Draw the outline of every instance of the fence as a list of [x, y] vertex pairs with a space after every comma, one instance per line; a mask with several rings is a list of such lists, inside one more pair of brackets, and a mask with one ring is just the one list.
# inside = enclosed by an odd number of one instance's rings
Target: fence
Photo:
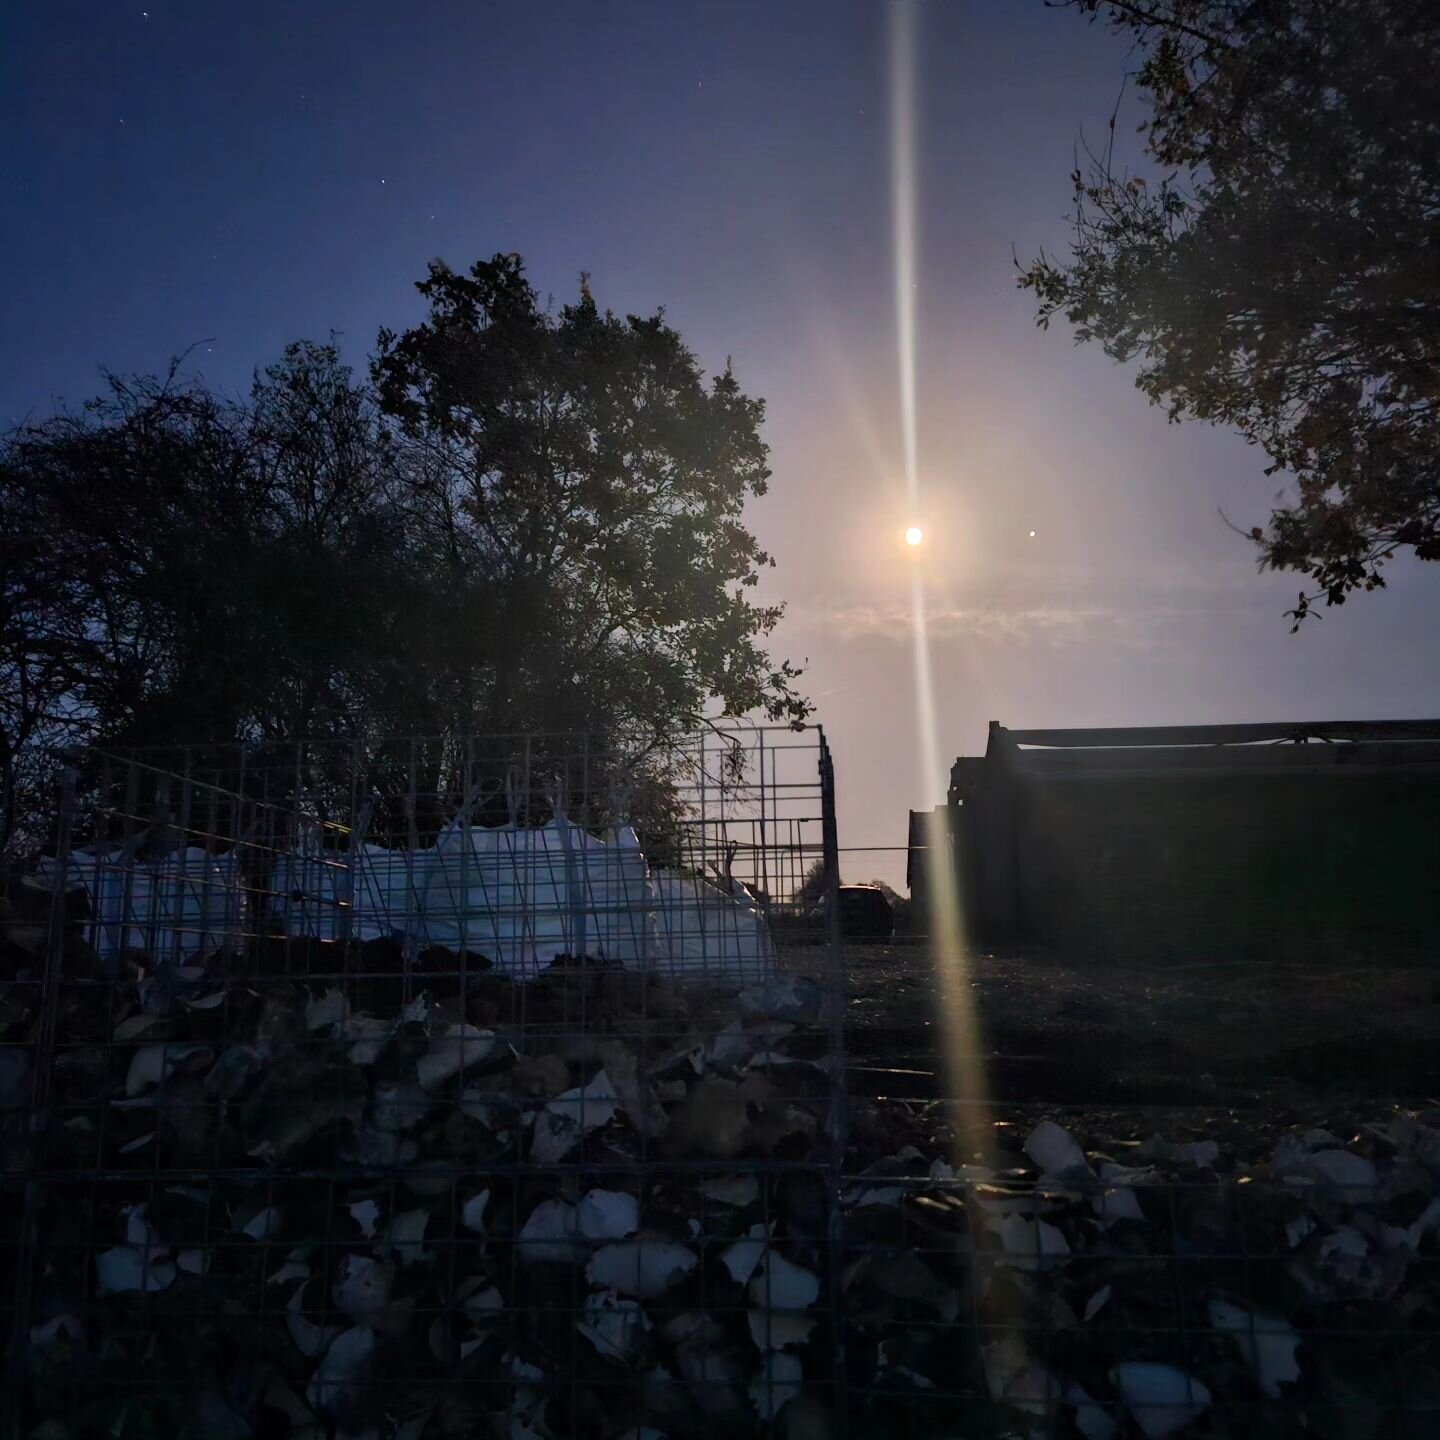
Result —
[[[641, 759], [550, 740], [394, 743], [368, 750], [95, 756], [77, 774], [32, 916], [7, 920], [0, 1060], [0, 1275], [11, 1298], [4, 1432], [43, 1439], [111, 1435], [699, 1439], [713, 1435], [1154, 1437], [1431, 1435], [1440, 1416], [1440, 1115], [1334, 1100], [1324, 1116], [1205, 1107], [1034, 1104], [877, 1096], [902, 1070], [871, 1069], [866, 1099], [847, 1099], [842, 970], [832, 763], [819, 732], [745, 732]], [[913, 946], [884, 962], [882, 988], [962, 958]], [[824, 861], [828, 905], [795, 902], [814, 861]], [[983, 1073], [993, 1059], [976, 1031], [967, 1057]]]
[[3, 1269], [14, 1301], [7, 1358], [7, 1434], [259, 1435], [618, 1434], [702, 1429], [718, 1413], [741, 1430], [763, 1428], [795, 1397], [832, 1409], [836, 1382], [834, 1239], [844, 1132], [837, 934], [792, 897], [835, 845], [832, 763], [819, 731], [735, 729], [637, 756], [573, 736], [386, 744], [90, 755], [71, 778], [56, 856], [36, 875], [52, 914], [6, 990]]
[[[845, 1233], [848, 1339], [847, 1411], [852, 1435], [1020, 1435], [1108, 1440], [1125, 1436], [1431, 1435], [1440, 1419], [1433, 1208], [1417, 1211], [1405, 1226], [1376, 1221], [1395, 1208], [1394, 1167], [1373, 1168], [1330, 1138], [1303, 1147], [1269, 1175], [1206, 1141], [1148, 1147], [1137, 1165], [1090, 1161], [1064, 1130], [1042, 1121], [1025, 1138], [1040, 1141], [1011, 1173], [915, 1158], [847, 1190]], [[1033, 1157], [1057, 1132], [1075, 1153], [1067, 1175], [1049, 1174]]]
[[[1275, 968], [1170, 970], [1073, 962], [1037, 948], [976, 949], [920, 913], [904, 936], [846, 944], [845, 965], [850, 1138], [841, 1202], [846, 1421], [852, 1437], [1041, 1436], [1054, 1440], [1317, 1435], [1345, 1439], [1432, 1435], [1440, 1428], [1440, 1121], [1429, 1067], [1404, 1066], [1399, 1040], [1372, 1041], [1412, 993], [1423, 1017], [1434, 998], [1421, 970], [1368, 965], [1339, 973], [1311, 964], [1287, 983]], [[891, 849], [841, 845], [841, 881], [862, 881], [895, 865]], [[1352, 1055], [1368, 1044], [1383, 1053], [1357, 1086]]]

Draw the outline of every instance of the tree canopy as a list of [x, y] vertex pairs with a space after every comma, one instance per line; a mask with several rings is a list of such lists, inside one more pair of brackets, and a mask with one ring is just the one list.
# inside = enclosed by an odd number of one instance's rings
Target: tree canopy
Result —
[[1440, 559], [1440, 176], [1440, 8], [1426, 0], [1375, 0], [1363, 5], [1311, 0], [1060, 0], [1061, 6], [1109, 23], [1134, 39], [1140, 61], [1134, 77], [1148, 113], [1140, 128], [1153, 174], [1126, 174], [1113, 168], [1113, 142], [1074, 173], [1074, 234], [1067, 259], [1041, 254], [1019, 277], [1038, 299], [1041, 325], [1062, 313], [1081, 342], [1098, 342], [1114, 359], [1138, 362], [1136, 384], [1173, 419], [1194, 418], [1231, 426], [1269, 457], [1267, 472], [1291, 477], [1265, 523], [1249, 531], [1264, 564], [1308, 577], [1292, 616], [1297, 626], [1321, 597], [1330, 605], [1384, 583], [1382, 564], [1400, 551]]
[[483, 678], [483, 712], [506, 728], [590, 728], [609, 723], [671, 726], [713, 697], [728, 715], [763, 708], [772, 719], [802, 719], [807, 707], [792, 689], [797, 672], [785, 662], [774, 666], [758, 643], [780, 619], [780, 608], [757, 606], [746, 595], [770, 560], [741, 522], [745, 500], [765, 493], [770, 473], [760, 431], [764, 402], [745, 396], [729, 367], [705, 385], [695, 360], [662, 315], [619, 317], [599, 309], [584, 280], [578, 301], [548, 315], [515, 256], [497, 256], [462, 275], [437, 262], [419, 287], [430, 306], [426, 321], [400, 336], [383, 332], [373, 369], [382, 408], [394, 421], [401, 464], [422, 492], [435, 498], [431, 543], [456, 571], [477, 578], [487, 613], [453, 639], [466, 648], [457, 668]]
[[429, 314], [411, 331], [381, 334], [368, 379], [356, 378], [333, 344], [298, 343], [256, 376], [247, 396], [228, 397], [176, 366], [165, 377], [110, 378], [105, 393], [82, 408], [24, 424], [0, 440], [0, 852], [21, 842], [25, 816], [51, 812], [46, 776], [59, 752], [82, 744], [180, 746], [217, 742], [582, 731], [639, 753], [715, 715], [754, 711], [796, 722], [808, 712], [792, 665], [772, 661], [763, 646], [782, 611], [750, 599], [766, 556], [743, 525], [742, 505], [768, 483], [762, 402], [744, 395], [729, 368], [708, 381], [663, 315], [619, 317], [600, 310], [585, 284], [577, 301], [554, 312], [542, 305], [516, 256], [499, 255], [461, 275], [436, 262], [420, 285]]

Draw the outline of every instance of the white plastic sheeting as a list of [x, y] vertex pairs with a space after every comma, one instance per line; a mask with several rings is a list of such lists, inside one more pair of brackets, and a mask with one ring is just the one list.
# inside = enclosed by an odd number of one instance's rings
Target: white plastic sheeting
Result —
[[434, 846], [408, 850], [363, 845], [351, 856], [300, 849], [278, 860], [272, 881], [274, 918], [291, 934], [364, 940], [400, 935], [419, 948], [432, 945], [484, 955], [503, 973], [531, 976], [562, 956], [580, 956], [681, 976], [757, 980], [774, 972], [777, 960], [768, 927], [753, 896], [737, 881], [723, 888], [697, 877], [650, 868], [632, 827], [621, 827], [600, 838], [561, 816], [543, 827], [467, 826], [457, 820], [440, 833]]
[[[597, 837], [561, 816], [543, 827], [447, 826], [432, 847], [396, 850], [364, 843], [350, 853], [304, 844], [277, 858], [269, 879], [268, 923], [291, 935], [328, 940], [401, 937], [417, 949], [433, 945], [484, 956], [503, 973], [531, 977], [562, 956], [580, 956], [675, 976], [752, 982], [770, 977], [779, 966], [769, 928], [755, 898], [736, 880], [717, 885], [693, 875], [651, 868], [630, 826]], [[244, 907], [237, 857], [188, 848], [156, 861], [138, 861], [123, 850], [77, 851], [70, 860], [70, 881], [85, 886], [94, 908], [93, 943], [107, 957], [127, 949], [189, 957], [239, 945]]]
[[418, 933], [429, 943], [485, 953], [498, 968], [512, 973], [533, 973], [563, 955], [581, 955], [631, 966], [641, 965], [653, 949], [654, 932], [646, 862], [633, 829], [625, 828], [603, 841], [562, 817], [541, 828], [451, 826], [423, 857], [424, 878], [419, 897]]
[[[351, 905], [354, 858], [349, 854], [306, 844], [278, 857], [269, 882], [271, 893], [269, 911], [288, 935], [333, 940], [344, 938], [353, 931], [353, 910]], [[364, 846], [363, 850], [387, 857], [390, 853], [378, 847]]]
[[[74, 851], [67, 870], [67, 883], [84, 887], [92, 905], [92, 942], [101, 955], [112, 956], [128, 949], [144, 950], [159, 957], [203, 955], [238, 945], [241, 930], [242, 900], [238, 862], [234, 852], [217, 857], [192, 846], [155, 861], [138, 861], [122, 848]], [[55, 862], [47, 859], [39, 867], [42, 878], [53, 876]]]
[[656, 869], [651, 875], [659, 934], [658, 968], [677, 975], [703, 975], [719, 978], [764, 978], [776, 969], [776, 956], [770, 930], [752, 894], [741, 884], [731, 881], [730, 893], [700, 878]]

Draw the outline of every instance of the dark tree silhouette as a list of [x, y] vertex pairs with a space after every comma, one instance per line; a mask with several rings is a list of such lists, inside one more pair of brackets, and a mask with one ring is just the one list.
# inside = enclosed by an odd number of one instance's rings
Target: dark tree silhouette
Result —
[[542, 308], [517, 255], [499, 255], [462, 275], [436, 261], [418, 288], [430, 305], [427, 320], [400, 336], [383, 332], [373, 369], [383, 407], [397, 421], [402, 458], [417, 487], [436, 501], [437, 539], [454, 565], [483, 580], [488, 613], [456, 643], [481, 645], [480, 654], [458, 656], [455, 669], [484, 676], [480, 701], [488, 717], [509, 728], [619, 726], [642, 737], [696, 720], [708, 700], [733, 716], [761, 708], [773, 719], [801, 720], [809, 708], [792, 688], [798, 672], [786, 663], [773, 664], [759, 643], [778, 623], [780, 608], [753, 605], [745, 594], [770, 560], [741, 522], [744, 500], [764, 493], [770, 473], [759, 430], [764, 404], [743, 394], [728, 366], [706, 386], [696, 361], [660, 313], [645, 318], [600, 311], [583, 277], [579, 299], [552, 315]]
[[1140, 62], [1134, 77], [1149, 113], [1141, 129], [1153, 174], [1116, 173], [1112, 143], [1074, 174], [1074, 236], [1068, 260], [1042, 254], [1019, 277], [1037, 295], [1042, 326], [1058, 313], [1070, 319], [1078, 341], [1097, 341], [1115, 359], [1140, 362], [1135, 383], [1174, 419], [1196, 418], [1230, 426], [1269, 455], [1269, 469], [1293, 477], [1265, 524], [1249, 531], [1265, 565], [1302, 572], [1312, 584], [1291, 613], [1297, 626], [1321, 597], [1330, 605], [1383, 584], [1382, 564], [1399, 551], [1440, 559], [1440, 261], [1440, 8], [1426, 0], [1265, 0], [1065, 0], [1062, 6], [1108, 22], [1134, 40]]
[[499, 256], [461, 277], [436, 264], [420, 287], [432, 306], [426, 322], [403, 336], [381, 335], [372, 384], [356, 381], [333, 345], [295, 344], [238, 399], [189, 378], [110, 379], [106, 393], [80, 410], [26, 424], [0, 440], [0, 854], [36, 840], [33, 819], [52, 813], [48, 774], [59, 750], [88, 743], [165, 746], [399, 735], [440, 737], [426, 764], [446, 763], [445, 737], [492, 731], [583, 731], [640, 756], [707, 716], [760, 710], [793, 722], [807, 713], [791, 665], [771, 662], [761, 645], [781, 613], [747, 598], [766, 557], [742, 524], [742, 503], [768, 481], [760, 401], [744, 396], [729, 369], [705, 386], [696, 362], [660, 316], [622, 320], [598, 310], [588, 290], [556, 316], [541, 308], [516, 256]]

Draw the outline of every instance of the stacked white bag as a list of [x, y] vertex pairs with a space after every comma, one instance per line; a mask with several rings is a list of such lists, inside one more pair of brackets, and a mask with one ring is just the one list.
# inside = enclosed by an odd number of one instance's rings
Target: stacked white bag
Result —
[[334, 940], [342, 937], [351, 894], [351, 862], [349, 856], [308, 844], [278, 856], [269, 883], [271, 912], [285, 933], [292, 936]]
[[756, 900], [741, 882], [730, 880], [728, 891], [699, 877], [655, 869], [650, 875], [657, 907], [660, 948], [659, 968], [678, 977], [752, 981], [766, 979], [775, 972], [778, 962], [770, 930]]
[[417, 921], [429, 876], [431, 853], [427, 850], [392, 849], [364, 843], [355, 853], [349, 924], [349, 938], [362, 941], [391, 937], [415, 935], [423, 943], [423, 932], [418, 929]]
[[691, 875], [650, 869], [634, 829], [625, 825], [598, 838], [560, 814], [545, 826], [474, 826], [457, 819], [440, 832], [433, 846], [409, 850], [360, 845], [352, 857], [302, 848], [276, 862], [272, 912], [288, 932], [327, 939], [400, 937], [419, 950], [431, 945], [483, 956], [500, 972], [530, 978], [562, 956], [587, 958], [684, 977], [751, 981], [768, 977], [778, 967], [773, 942], [760, 907], [741, 883], [729, 880], [723, 888]]
[[[433, 847], [392, 848], [363, 842], [364, 822], [344, 850], [324, 847], [317, 823], [303, 821], [292, 848], [276, 857], [265, 883], [269, 925], [287, 935], [333, 941], [399, 938], [412, 955], [429, 945], [486, 957], [499, 972], [531, 978], [561, 957], [581, 957], [680, 977], [751, 981], [767, 978], [778, 964], [766, 917], [746, 887], [732, 878], [715, 885], [694, 874], [650, 868], [634, 828], [622, 825], [598, 837], [566, 818], [557, 803], [556, 817], [545, 826], [476, 826], [459, 817], [440, 832]], [[191, 846], [154, 861], [139, 861], [125, 848], [78, 850], [71, 855], [68, 884], [84, 886], [93, 905], [93, 945], [107, 958], [127, 949], [188, 958], [240, 945], [245, 905], [237, 849], [219, 857]], [[41, 861], [41, 877], [53, 877], [55, 861]]]
[[654, 945], [646, 863], [634, 832], [626, 827], [604, 842], [561, 816], [544, 827], [480, 827], [451, 824], [427, 853], [417, 932], [427, 943], [482, 953], [500, 970], [530, 976], [564, 954], [630, 965], [642, 964]]
[[[92, 906], [91, 942], [101, 955], [111, 957], [129, 949], [142, 950], [159, 957], [204, 955], [239, 945], [242, 926], [242, 897], [237, 854], [214, 856], [197, 847], [186, 847], [156, 861], [138, 861], [124, 848], [73, 851], [67, 870], [67, 885], [84, 887]], [[56, 862], [46, 858], [37, 869], [41, 879], [52, 880]]]

